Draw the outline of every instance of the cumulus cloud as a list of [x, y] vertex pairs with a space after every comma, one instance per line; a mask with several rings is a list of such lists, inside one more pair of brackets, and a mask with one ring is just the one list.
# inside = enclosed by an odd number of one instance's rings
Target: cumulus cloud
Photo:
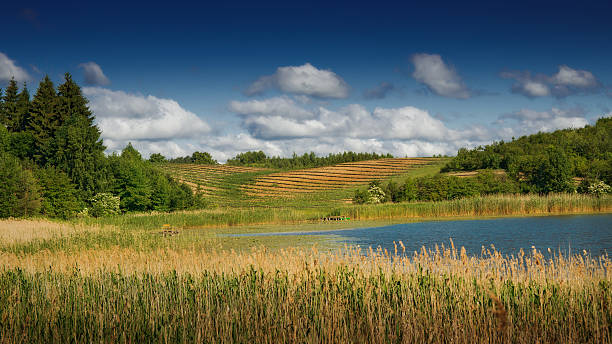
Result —
[[324, 70], [316, 68], [309, 63], [299, 66], [293, 66], [279, 67], [274, 74], [262, 77], [249, 86], [245, 93], [248, 95], [255, 95], [260, 94], [270, 88], [276, 88], [283, 92], [316, 97], [321, 98], [346, 98], [349, 93], [349, 88], [345, 81], [339, 76], [330, 70]]
[[445, 63], [442, 59], [440, 55], [434, 54], [427, 54], [423, 53], [413, 55], [411, 59], [415, 69], [412, 75], [416, 80], [425, 85], [433, 92], [442, 96], [461, 99], [469, 98], [471, 95], [469, 90], [463, 82], [455, 69]]
[[369, 99], [382, 99], [386, 97], [388, 93], [394, 90], [395, 86], [391, 83], [385, 82], [383, 82], [371, 89], [365, 91], [364, 94], [364, 98]]
[[110, 84], [110, 80], [106, 77], [101, 68], [97, 63], [93, 62], [88, 62], [79, 64], [79, 68], [83, 69], [84, 76], [86, 84], [90, 85], [99, 86], [105, 86]]
[[20, 82], [26, 81], [30, 79], [30, 77], [26, 70], [16, 65], [14, 61], [9, 58], [6, 54], [0, 52], [0, 82], [6, 82], [13, 78], [17, 81]]
[[512, 87], [512, 92], [520, 94], [531, 98], [547, 96], [551, 95], [560, 98], [579, 93], [593, 92], [597, 91], [601, 88], [601, 84], [593, 74], [589, 71], [572, 69], [566, 65], [560, 65], [557, 73], [551, 76], [540, 74], [532, 75], [529, 71], [523, 72], [513, 71], [500, 73], [503, 78], [512, 79], [517, 80]]
[[[243, 126], [253, 138], [264, 140], [291, 140], [313, 138], [330, 140], [335, 142], [339, 139], [373, 140], [377, 141], [394, 140], [407, 140], [438, 141], [443, 142], [471, 138], [483, 138], [483, 132], [476, 129], [460, 131], [447, 128], [443, 122], [433, 117], [426, 111], [410, 106], [399, 108], [387, 108], [377, 107], [371, 112], [361, 105], [355, 104], [346, 106], [334, 111], [321, 106], [316, 108], [309, 109], [301, 108], [294, 103], [284, 109], [292, 109], [297, 113], [285, 112], [280, 112], [273, 106], [265, 107], [261, 106], [253, 107], [252, 111], [245, 111], [253, 102], [232, 102], [230, 108], [239, 113], [243, 118]], [[279, 99], [273, 98], [269, 102], [277, 101]]]
[[583, 127], [589, 123], [584, 116], [584, 110], [580, 108], [561, 109], [554, 107], [549, 111], [537, 111], [530, 109], [522, 109], [518, 111], [501, 115], [495, 123], [505, 128], [500, 132], [506, 136], [514, 136], [525, 135], [538, 132], [546, 132], [568, 128], [578, 128]]
[[195, 138], [211, 132], [210, 126], [195, 114], [183, 108], [174, 100], [128, 93], [121, 91], [115, 91], [98, 87], [84, 87], [83, 92], [90, 102], [90, 107], [96, 116], [97, 123], [102, 132], [102, 136], [105, 142], [116, 142], [123, 145], [131, 141], [170, 141], [178, 139]]
[[284, 116], [296, 118], [304, 118], [313, 117], [312, 113], [300, 107], [291, 99], [285, 96], [281, 96], [262, 100], [254, 100], [243, 102], [231, 101], [229, 105], [230, 110], [241, 115], [265, 115]]

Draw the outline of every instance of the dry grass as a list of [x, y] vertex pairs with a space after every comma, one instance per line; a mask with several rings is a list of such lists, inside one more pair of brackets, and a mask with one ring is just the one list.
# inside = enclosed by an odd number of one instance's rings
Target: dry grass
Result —
[[30, 242], [36, 240], [46, 240], [63, 237], [85, 232], [94, 232], [102, 230], [100, 225], [79, 225], [60, 222], [54, 222], [47, 220], [8, 219], [0, 221], [0, 244], [16, 244]]
[[553, 254], [548, 258], [536, 251], [514, 257], [503, 257], [493, 249], [484, 248], [480, 257], [468, 257], [463, 249], [455, 249], [451, 242], [450, 248], [442, 246], [410, 254], [401, 251], [402, 243], [398, 243], [397, 254], [371, 249], [345, 248], [333, 253], [293, 249], [270, 252], [263, 248], [245, 252], [222, 251], [216, 252], [161, 250], [145, 252], [128, 249], [91, 250], [75, 254], [42, 252], [25, 256], [0, 254], [0, 342], [66, 342], [293, 342], [320, 343], [369, 342], [490, 343], [577, 342], [610, 343], [612, 294], [610, 290], [612, 265], [608, 257], [591, 257], [585, 254], [568, 257]]

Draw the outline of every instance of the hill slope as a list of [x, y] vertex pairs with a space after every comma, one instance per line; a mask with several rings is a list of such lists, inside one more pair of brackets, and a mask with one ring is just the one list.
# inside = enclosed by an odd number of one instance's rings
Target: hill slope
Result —
[[180, 181], [205, 194], [206, 198], [215, 204], [222, 206], [242, 207], [247, 206], [320, 206], [345, 202], [352, 197], [355, 189], [374, 180], [384, 180], [416, 174], [428, 174], [438, 172], [445, 162], [442, 158], [387, 158], [382, 159], [345, 163], [330, 166], [306, 169], [285, 171], [274, 169], [224, 165], [168, 164], [159, 165], [163, 170], [169, 173]]

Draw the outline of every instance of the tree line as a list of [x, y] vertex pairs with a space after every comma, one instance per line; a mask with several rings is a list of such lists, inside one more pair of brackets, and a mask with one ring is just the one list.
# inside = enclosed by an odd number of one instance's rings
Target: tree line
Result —
[[390, 181], [383, 183], [376, 181], [371, 182], [367, 189], [357, 189], [353, 198], [353, 203], [361, 204], [366, 203], [379, 203], [413, 201], [439, 201], [495, 194], [514, 194], [520, 192], [520, 184], [505, 174], [496, 174], [491, 171], [483, 171], [474, 177], [464, 178], [440, 174], [415, 178], [408, 178], [402, 182]]
[[196, 207], [202, 202], [188, 186], [177, 182], [148, 163], [130, 144], [119, 154], [106, 155], [100, 131], [94, 122], [95, 118], [79, 86], [67, 72], [62, 84], [56, 87], [47, 75], [41, 82], [32, 98], [25, 83], [21, 89], [13, 78], [4, 90], [0, 89], [0, 217], [25, 217], [39, 214], [50, 217], [70, 218], [78, 214], [97, 216], [129, 211], [146, 211], [153, 210], [166, 211]]
[[[480, 146], [470, 150], [463, 148], [458, 151], [457, 155], [441, 171], [470, 171], [482, 169], [503, 169], [519, 183], [523, 192], [547, 193], [552, 192], [585, 191], [590, 186], [601, 182], [612, 186], [612, 118], [601, 118], [592, 126], [588, 125], [583, 128], [558, 130], [550, 133], [539, 133], [514, 139], [510, 142], [499, 141], [490, 145]], [[573, 177], [582, 181], [578, 186], [573, 183]]]
[[314, 152], [306, 153], [302, 155], [293, 154], [291, 158], [284, 158], [277, 156], [269, 157], [262, 151], [249, 151], [237, 155], [233, 158], [227, 160], [227, 165], [242, 166], [246, 166], [281, 169], [293, 169], [310, 168], [335, 165], [336, 164], [348, 162], [354, 162], [386, 158], [393, 158], [392, 154], [363, 153], [357, 153], [350, 151], [335, 154], [331, 153], [326, 156], [317, 156]]

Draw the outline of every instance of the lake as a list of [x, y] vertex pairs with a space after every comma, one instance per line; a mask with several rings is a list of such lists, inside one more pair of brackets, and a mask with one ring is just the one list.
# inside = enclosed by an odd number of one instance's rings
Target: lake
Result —
[[574, 215], [503, 218], [476, 220], [439, 221], [399, 224], [378, 227], [306, 232], [261, 233], [249, 234], [235, 234], [231, 236], [306, 235], [336, 235], [339, 242], [354, 245], [359, 245], [363, 248], [371, 247], [375, 249], [379, 246], [393, 252], [394, 248], [393, 241], [402, 241], [406, 247], [406, 252], [412, 252], [423, 247], [432, 248], [436, 244], [449, 244], [451, 237], [457, 249], [464, 245], [469, 254], [480, 254], [482, 245], [489, 247], [492, 243], [503, 254], [517, 254], [521, 248], [527, 252], [534, 246], [545, 254], [548, 248], [558, 252], [560, 250], [564, 255], [570, 252], [574, 254], [585, 250], [594, 256], [612, 253], [612, 214], [599, 214], [595, 215]]

